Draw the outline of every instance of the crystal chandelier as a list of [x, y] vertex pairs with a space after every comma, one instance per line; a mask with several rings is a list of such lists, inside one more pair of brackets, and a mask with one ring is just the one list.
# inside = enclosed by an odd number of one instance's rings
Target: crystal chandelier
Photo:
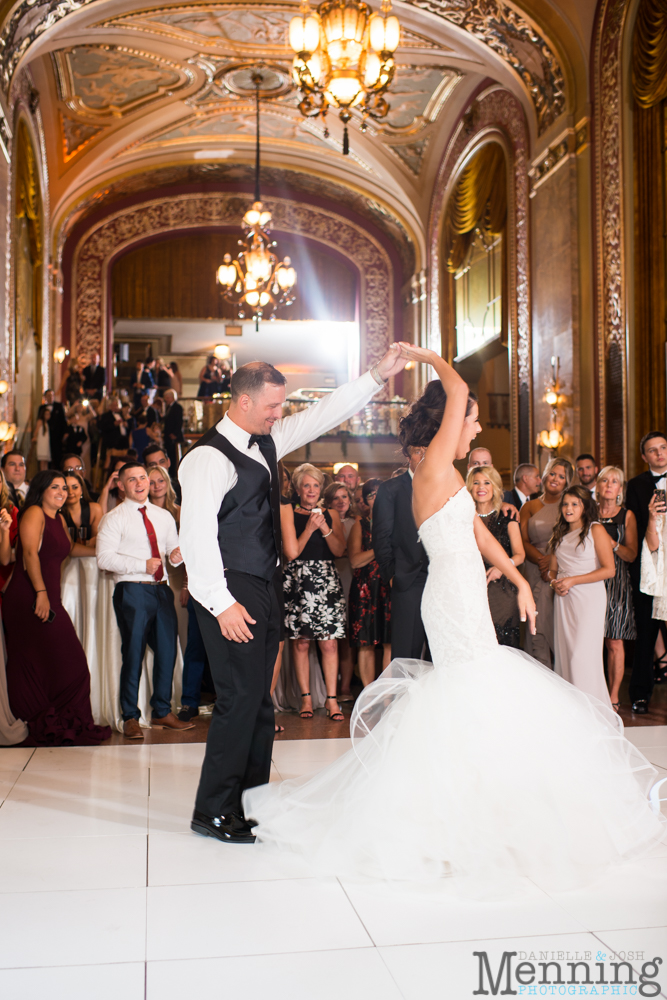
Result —
[[258, 329], [260, 319], [275, 319], [275, 311], [278, 307], [291, 305], [295, 299], [296, 272], [288, 255], [280, 263], [273, 250], [277, 245], [269, 235], [272, 217], [270, 212], [264, 210], [260, 194], [260, 119], [259, 96], [262, 76], [257, 73], [251, 78], [255, 87], [256, 107], [255, 196], [254, 205], [243, 215], [242, 226], [245, 236], [237, 242], [242, 249], [234, 261], [228, 252], [216, 273], [216, 282], [221, 285], [223, 297], [238, 306], [238, 315], [242, 320], [248, 315], [252, 316]]
[[300, 14], [291, 19], [289, 31], [290, 45], [296, 54], [293, 61], [293, 78], [302, 95], [299, 109], [305, 117], [325, 117], [330, 106], [337, 109], [344, 126], [343, 153], [349, 154], [348, 123], [352, 116], [352, 109], [357, 108], [362, 115], [361, 131], [365, 131], [366, 118], [381, 119], [389, 112], [389, 106], [384, 96], [394, 77], [395, 67], [393, 56], [401, 38], [398, 17], [389, 14], [392, 0], [382, 0], [380, 12], [373, 13], [368, 5], [360, 0], [324, 0], [313, 12], [307, 0], [302, 0]]

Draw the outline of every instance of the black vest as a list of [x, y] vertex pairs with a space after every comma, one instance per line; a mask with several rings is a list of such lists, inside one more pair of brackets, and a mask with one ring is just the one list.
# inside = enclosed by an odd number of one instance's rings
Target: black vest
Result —
[[238, 479], [236, 485], [223, 497], [218, 514], [218, 540], [224, 568], [253, 575], [271, 581], [276, 573], [278, 553], [281, 549], [280, 520], [280, 500], [275, 445], [269, 434], [257, 442], [273, 474], [271, 477], [265, 467], [249, 455], [240, 451], [213, 427], [193, 447], [206, 446], [216, 448], [230, 460], [236, 469]]

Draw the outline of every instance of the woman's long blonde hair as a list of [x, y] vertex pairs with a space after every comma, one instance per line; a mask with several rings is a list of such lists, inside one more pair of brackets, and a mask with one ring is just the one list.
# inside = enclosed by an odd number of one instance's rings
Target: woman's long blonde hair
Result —
[[150, 474], [157, 471], [161, 476], [166, 484], [167, 489], [165, 497], [165, 508], [174, 518], [178, 522], [179, 521], [180, 509], [176, 501], [176, 495], [172, 485], [168, 471], [161, 466], [157, 465], [151, 468], [148, 472], [150, 481]]
[[503, 502], [504, 490], [502, 480], [495, 467], [488, 466], [478, 466], [472, 469], [468, 474], [466, 480], [466, 487], [471, 494], [474, 478], [477, 474], [484, 474], [492, 484], [493, 488], [493, 495], [492, 497], [493, 509], [496, 513], [500, 511]]

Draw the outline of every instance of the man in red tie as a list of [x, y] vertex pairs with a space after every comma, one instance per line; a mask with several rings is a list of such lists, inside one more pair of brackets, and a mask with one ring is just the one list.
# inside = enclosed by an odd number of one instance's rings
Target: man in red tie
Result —
[[154, 652], [152, 711], [152, 726], [180, 731], [193, 728], [193, 723], [180, 722], [171, 711], [171, 691], [177, 647], [177, 621], [172, 590], [169, 586], [165, 557], [175, 566], [182, 562], [175, 519], [167, 510], [154, 505], [148, 500], [149, 480], [145, 466], [130, 461], [120, 469], [119, 476], [124, 489], [125, 501], [104, 516], [100, 523], [96, 553], [99, 568], [113, 573], [115, 585], [113, 603], [121, 636], [122, 656], [120, 695], [124, 735], [131, 739], [142, 739], [143, 735], [139, 722], [138, 692], [147, 643]]

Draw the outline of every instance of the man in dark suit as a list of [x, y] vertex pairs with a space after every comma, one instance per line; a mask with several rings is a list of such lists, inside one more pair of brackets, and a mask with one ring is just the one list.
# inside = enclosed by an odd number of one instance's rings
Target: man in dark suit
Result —
[[94, 353], [90, 364], [83, 369], [83, 386], [85, 394], [90, 398], [101, 399], [106, 381], [106, 372], [104, 367], [100, 365], [100, 357], [99, 353]]
[[651, 431], [641, 439], [640, 449], [643, 460], [648, 464], [649, 469], [630, 480], [627, 485], [626, 507], [634, 513], [636, 519], [639, 545], [637, 558], [630, 566], [637, 634], [629, 692], [633, 712], [646, 715], [653, 687], [653, 662], [655, 645], [661, 622], [652, 617], [653, 598], [640, 590], [641, 560], [642, 545], [648, 522], [648, 505], [655, 490], [667, 488], [667, 437], [663, 431]]
[[529, 463], [524, 463], [517, 467], [514, 474], [514, 488], [504, 493], [504, 503], [510, 504], [518, 510], [539, 491], [541, 484], [541, 478], [537, 467]]
[[183, 431], [183, 408], [177, 401], [177, 393], [172, 389], [167, 389], [164, 394], [164, 399], [166, 410], [163, 425], [165, 447], [170, 461], [170, 467], [175, 473], [178, 466], [178, 444], [184, 442]]
[[412, 447], [409, 451], [409, 465], [406, 472], [380, 484], [374, 504], [372, 535], [374, 552], [384, 581], [391, 584], [391, 611], [392, 657], [421, 658], [426, 639], [420, 608], [422, 595], [427, 576], [428, 558], [419, 539], [412, 511], [412, 476], [423, 457], [426, 448]]
[[55, 400], [55, 395], [53, 389], [46, 389], [43, 398], [44, 404], [50, 409], [49, 428], [51, 459], [50, 466], [55, 469], [60, 469], [63, 451], [63, 440], [68, 428], [67, 417], [62, 403]]

